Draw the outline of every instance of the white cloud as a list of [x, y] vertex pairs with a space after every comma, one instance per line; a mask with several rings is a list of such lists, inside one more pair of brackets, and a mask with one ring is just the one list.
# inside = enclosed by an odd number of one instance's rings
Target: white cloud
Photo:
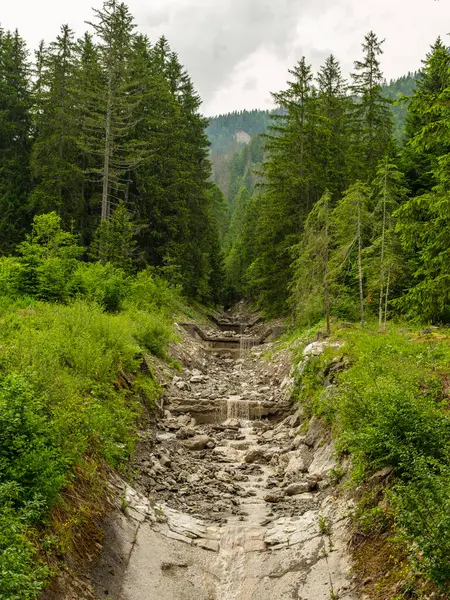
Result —
[[[152, 0], [150, 5], [142, 0], [130, 0], [128, 3], [140, 30], [154, 39], [165, 34], [174, 50], [179, 53], [181, 62], [186, 65], [205, 103], [205, 111], [209, 114], [236, 109], [269, 106], [271, 91], [277, 91], [284, 86], [288, 69], [304, 54], [316, 70], [326, 55], [332, 52], [341, 60], [344, 73], [351, 72], [353, 61], [360, 57], [360, 45], [365, 33], [373, 29], [380, 38], [386, 38], [383, 66], [387, 78], [393, 78], [420, 67], [420, 62], [438, 35], [445, 37], [450, 27], [450, 3], [443, 0], [377, 0], [376, 4], [357, 0]], [[18, 0], [2, 6], [0, 22], [5, 29], [17, 28], [33, 49], [41, 38], [51, 41], [57, 34], [62, 23], [67, 23], [80, 35], [87, 27], [84, 22], [92, 17], [91, 6], [94, 0], [78, 0], [74, 3], [54, 0]], [[102, 4], [95, 0], [95, 6]]]

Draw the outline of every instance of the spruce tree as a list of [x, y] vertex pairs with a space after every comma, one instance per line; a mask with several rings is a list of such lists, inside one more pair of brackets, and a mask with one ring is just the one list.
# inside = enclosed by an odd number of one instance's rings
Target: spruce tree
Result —
[[331, 302], [332, 293], [331, 288], [332, 273], [330, 273], [330, 256], [332, 248], [332, 225], [331, 194], [327, 190], [308, 215], [300, 244], [295, 249], [296, 257], [294, 263], [294, 279], [291, 287], [292, 291], [291, 302], [296, 320], [303, 324], [309, 321], [314, 321], [325, 316], [327, 332], [330, 333]]
[[389, 102], [383, 95], [382, 84], [384, 80], [379, 59], [383, 53], [382, 46], [385, 40], [379, 40], [372, 30], [366, 36], [362, 45], [363, 51], [363, 59], [355, 62], [350, 90], [354, 98], [353, 118], [354, 122], [354, 147], [357, 153], [354, 157], [355, 164], [360, 174], [363, 173], [367, 182], [371, 181], [375, 175], [377, 165], [387, 151], [391, 142], [392, 132], [392, 115]]
[[282, 112], [273, 116], [273, 124], [269, 127], [270, 132], [266, 139], [266, 148], [267, 158], [263, 166], [264, 194], [259, 203], [260, 211], [255, 239], [257, 247], [257, 257], [248, 270], [249, 285], [257, 294], [260, 302], [273, 314], [286, 311], [289, 285], [292, 276], [290, 248], [298, 243], [305, 219], [309, 211], [320, 196], [319, 172], [320, 166], [317, 157], [317, 121], [316, 116], [317, 96], [313, 86], [313, 73], [303, 57], [291, 72], [292, 78], [287, 89], [273, 95]]
[[[365, 305], [363, 268], [362, 264], [363, 256], [363, 249], [367, 243], [367, 237], [370, 224], [370, 213], [368, 208], [369, 196], [369, 188], [359, 181], [348, 188], [333, 210], [333, 234], [336, 246], [332, 255], [332, 268], [340, 282], [342, 295], [352, 298], [359, 297], [359, 311], [361, 328], [365, 327]], [[357, 293], [354, 287], [354, 282], [357, 282]]]
[[35, 186], [30, 198], [31, 209], [38, 213], [56, 211], [68, 225], [73, 219], [78, 226], [83, 207], [82, 187], [83, 181], [83, 173], [79, 163], [79, 143], [81, 131], [77, 113], [75, 94], [75, 51], [74, 34], [67, 25], [63, 25], [55, 41], [44, 52], [42, 46], [38, 55], [38, 78], [36, 82], [36, 100], [38, 111], [36, 117], [36, 125], [37, 135], [33, 147], [31, 163]]
[[340, 65], [332, 54], [327, 59], [317, 75], [318, 91], [317, 106], [319, 158], [322, 168], [320, 179], [324, 188], [335, 194], [342, 193], [350, 182], [350, 161], [349, 157], [350, 149], [349, 115], [352, 104], [347, 95], [347, 85], [342, 76]]
[[90, 249], [90, 253], [92, 258], [103, 263], [110, 263], [114, 266], [128, 272], [132, 271], [133, 263], [136, 258], [137, 245], [135, 239], [136, 227], [129, 212], [123, 202], [119, 202], [118, 206], [113, 212], [109, 220], [101, 221]]
[[450, 150], [450, 144], [445, 140], [445, 136], [437, 133], [446, 119], [444, 105], [439, 106], [438, 99], [450, 85], [450, 51], [439, 37], [423, 62], [423, 67], [419, 74], [414, 92], [408, 107], [408, 113], [406, 121], [406, 142], [403, 151], [403, 168], [407, 174], [412, 195], [419, 195], [430, 191], [438, 183], [435, 174], [438, 157]]
[[372, 185], [375, 206], [372, 215], [372, 239], [371, 246], [366, 249], [364, 263], [365, 271], [368, 277], [368, 285], [378, 290], [378, 315], [379, 327], [386, 326], [387, 314], [391, 292], [404, 271], [404, 259], [399, 237], [395, 231], [396, 220], [393, 215], [405, 199], [407, 191], [405, 185], [403, 175], [387, 156], [378, 166], [377, 173]]
[[125, 197], [128, 186], [129, 173], [135, 170], [142, 159], [144, 148], [132, 135], [136, 122], [140, 118], [139, 111], [140, 96], [137, 82], [132, 70], [132, 44], [135, 36], [133, 18], [126, 5], [115, 0], [105, 0], [102, 10], [94, 10], [95, 22], [89, 22], [99, 40], [98, 48], [102, 79], [96, 81], [85, 90], [87, 101], [92, 109], [86, 116], [85, 123], [86, 129], [90, 134], [86, 141], [86, 149], [89, 154], [101, 157], [101, 169], [93, 169], [101, 178], [102, 195], [101, 202], [101, 221], [109, 220], [113, 206]]
[[29, 168], [32, 127], [31, 114], [32, 102], [30, 86], [30, 75], [25, 44], [17, 32], [4, 32], [0, 27], [0, 252], [8, 252], [22, 237], [24, 229], [29, 223], [29, 217], [26, 209], [27, 197], [30, 190], [30, 177]]

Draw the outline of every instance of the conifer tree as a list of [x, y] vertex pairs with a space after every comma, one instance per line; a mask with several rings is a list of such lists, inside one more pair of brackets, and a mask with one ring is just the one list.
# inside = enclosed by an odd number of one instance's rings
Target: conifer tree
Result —
[[4, 32], [0, 27], [0, 252], [7, 252], [18, 242], [29, 222], [26, 207], [27, 196], [30, 190], [30, 179], [29, 168], [32, 126], [31, 115], [32, 102], [29, 78], [29, 69], [25, 44], [17, 32]]
[[101, 221], [90, 249], [90, 253], [92, 258], [103, 263], [109, 262], [114, 266], [128, 272], [132, 271], [133, 263], [136, 257], [137, 245], [135, 239], [136, 227], [129, 212], [123, 202], [119, 202], [118, 206], [113, 212], [109, 220]]
[[434, 174], [439, 156], [450, 150], [450, 144], [445, 141], [445, 136], [439, 135], [437, 130], [441, 127], [447, 116], [443, 112], [443, 106], [438, 105], [438, 99], [450, 85], [450, 49], [438, 38], [423, 62], [423, 67], [419, 74], [414, 92], [408, 107], [408, 113], [406, 121], [406, 142], [403, 151], [403, 166], [410, 182], [410, 188], [413, 195], [418, 195], [428, 192], [438, 183]]
[[407, 192], [402, 174], [387, 156], [378, 166], [376, 177], [372, 183], [375, 205], [372, 215], [373, 219], [373, 226], [371, 246], [366, 249], [364, 262], [369, 284], [379, 290], [378, 301], [378, 313], [379, 327], [386, 326], [388, 305], [391, 291], [404, 269], [404, 261], [399, 238], [395, 231], [395, 222], [394, 213], [403, 202]]
[[55, 41], [43, 52], [42, 46], [38, 55], [38, 74], [39, 78], [36, 82], [36, 97], [38, 112], [36, 118], [37, 136], [33, 146], [31, 165], [36, 185], [30, 198], [30, 203], [33, 210], [38, 213], [56, 211], [68, 224], [73, 218], [77, 224], [83, 209], [82, 186], [83, 174], [79, 164], [79, 149], [80, 124], [77, 118], [77, 110], [75, 102], [75, 53], [74, 34], [67, 25], [63, 25]]
[[307, 217], [304, 230], [300, 244], [295, 249], [296, 258], [294, 264], [294, 279], [291, 287], [292, 291], [291, 303], [297, 320], [303, 323], [320, 318], [325, 314], [327, 332], [330, 333], [331, 302], [331, 289], [330, 256], [332, 248], [332, 225], [331, 194], [327, 190], [322, 197], [315, 205]]
[[318, 130], [318, 145], [320, 149], [320, 160], [322, 171], [319, 176], [324, 188], [338, 194], [343, 192], [350, 182], [350, 171], [349, 148], [350, 137], [349, 124], [349, 115], [351, 107], [351, 102], [347, 95], [347, 85], [342, 76], [340, 65], [332, 54], [327, 59], [317, 75], [318, 89], [317, 108]]
[[101, 156], [102, 165], [98, 173], [101, 177], [102, 194], [101, 209], [101, 221], [108, 220], [111, 214], [111, 207], [125, 196], [124, 192], [127, 188], [127, 173], [136, 169], [144, 152], [142, 145], [131, 135], [139, 118], [138, 110], [140, 99], [137, 82], [132, 73], [132, 45], [135, 36], [133, 18], [126, 5], [115, 0], [105, 0], [102, 10], [94, 10], [96, 21], [90, 23], [99, 39], [98, 48], [102, 79], [86, 90], [87, 98], [92, 108], [90, 113], [86, 117], [86, 127], [90, 134], [86, 144], [87, 153]]
[[379, 40], [372, 30], [366, 36], [362, 45], [363, 51], [363, 59], [355, 62], [355, 67], [352, 77], [353, 82], [350, 88], [355, 100], [353, 111], [354, 115], [354, 124], [355, 148], [358, 154], [354, 159], [360, 173], [364, 173], [368, 183], [374, 177], [377, 165], [387, 151], [391, 142], [392, 130], [392, 116], [389, 102], [383, 95], [382, 84], [384, 80], [378, 56], [383, 54], [382, 46], [385, 40]]
[[257, 256], [248, 271], [250, 287], [257, 292], [260, 302], [274, 314], [285, 311], [289, 283], [292, 275], [290, 248], [298, 243], [306, 215], [320, 195], [317, 175], [320, 169], [316, 156], [317, 149], [316, 138], [317, 122], [315, 118], [316, 104], [316, 93], [313, 86], [313, 73], [303, 57], [291, 72], [292, 78], [287, 89], [273, 95], [275, 100], [282, 110], [280, 114], [273, 115], [274, 122], [266, 141], [267, 159], [263, 165], [264, 187], [264, 195], [259, 202], [260, 212], [256, 234]]
[[[368, 208], [369, 190], [362, 182], [357, 182], [349, 187], [337, 204], [333, 212], [333, 228], [336, 247], [332, 255], [333, 269], [340, 278], [344, 293], [353, 295], [353, 281], [357, 280], [358, 286], [360, 323], [363, 329], [365, 325], [365, 310], [364, 283], [362, 263], [362, 252], [366, 243], [370, 220], [370, 214]], [[348, 281], [348, 273], [352, 279]]]

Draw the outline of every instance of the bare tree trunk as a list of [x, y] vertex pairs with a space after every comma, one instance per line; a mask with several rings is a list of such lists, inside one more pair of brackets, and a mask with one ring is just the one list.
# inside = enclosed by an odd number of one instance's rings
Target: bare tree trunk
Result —
[[330, 318], [330, 305], [329, 282], [329, 264], [328, 266], [329, 260], [328, 233], [328, 201], [326, 207], [326, 218], [327, 220], [325, 230], [326, 248], [325, 253], [324, 276], [324, 289], [325, 301], [326, 321], [327, 333], [330, 334], [331, 333]]
[[358, 204], [358, 229], [357, 233], [358, 237], [358, 275], [359, 279], [360, 301], [360, 308], [361, 326], [363, 330], [365, 325], [364, 304], [363, 281], [362, 268], [362, 251], [361, 228], [361, 208]]
[[390, 269], [388, 269], [388, 274], [386, 287], [385, 300], [384, 322], [384, 328], [386, 331], [387, 322], [387, 318], [388, 300], [390, 285], [390, 278], [391, 272], [390, 274]]
[[384, 282], [385, 277], [384, 270], [385, 244], [386, 216], [386, 206], [387, 184], [387, 164], [385, 170], [384, 182], [383, 197], [383, 209], [382, 232], [381, 254], [380, 275], [380, 289], [379, 312], [379, 327], [381, 328], [383, 320], [383, 304]]
[[107, 221], [110, 217], [110, 202], [109, 198], [110, 170], [111, 140], [112, 103], [112, 74], [110, 71], [108, 81], [108, 92], [107, 105], [105, 129], [104, 158], [103, 181], [102, 200], [101, 221]]

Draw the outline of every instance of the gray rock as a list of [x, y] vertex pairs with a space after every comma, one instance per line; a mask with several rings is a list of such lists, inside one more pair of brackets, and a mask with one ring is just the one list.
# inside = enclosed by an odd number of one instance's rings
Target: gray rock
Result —
[[185, 439], [189, 438], [194, 437], [197, 435], [197, 431], [193, 428], [189, 427], [181, 427], [175, 436], [179, 439]]
[[300, 483], [293, 483], [286, 487], [285, 492], [286, 496], [295, 496], [310, 491], [310, 488], [308, 482], [302, 482]]
[[194, 451], [204, 450], [207, 446], [211, 440], [209, 436], [205, 435], [200, 435], [192, 438], [187, 439], [183, 441], [183, 445], [189, 450]]
[[292, 478], [302, 473], [306, 473], [308, 469], [306, 463], [303, 450], [300, 449], [293, 452], [289, 453], [289, 462], [285, 470], [285, 476], [288, 478]]
[[293, 428], [301, 426], [302, 418], [300, 411], [298, 411], [292, 415], [289, 420], [289, 426]]
[[274, 489], [264, 496], [264, 500], [269, 503], [276, 503], [280, 502], [284, 499], [284, 495], [283, 491], [278, 489]]
[[251, 464], [255, 463], [259, 464], [268, 462], [268, 459], [266, 453], [261, 449], [257, 448], [252, 450], [251, 450], [247, 453], [245, 457], [245, 461], [247, 464]]

